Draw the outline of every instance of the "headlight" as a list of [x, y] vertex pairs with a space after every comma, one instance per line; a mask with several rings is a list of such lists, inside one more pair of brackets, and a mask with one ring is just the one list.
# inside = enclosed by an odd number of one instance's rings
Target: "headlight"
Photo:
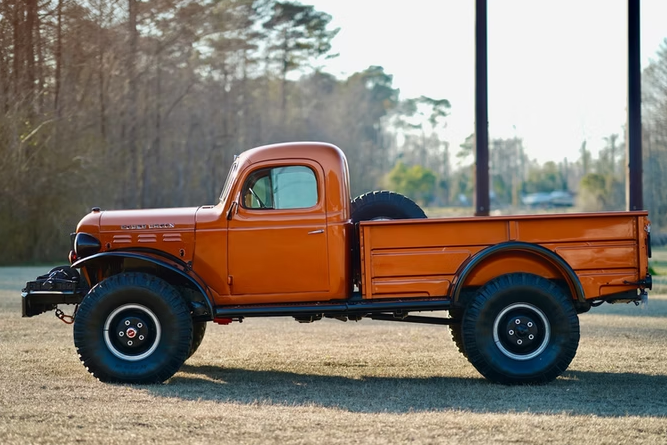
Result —
[[100, 241], [91, 235], [86, 233], [81, 232], [76, 234], [74, 241], [74, 251], [78, 259], [80, 259], [97, 253], [101, 250], [101, 245]]

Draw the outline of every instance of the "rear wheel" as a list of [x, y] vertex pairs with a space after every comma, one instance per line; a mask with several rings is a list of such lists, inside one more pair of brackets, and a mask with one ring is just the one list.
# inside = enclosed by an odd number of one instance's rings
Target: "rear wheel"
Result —
[[557, 285], [539, 276], [523, 273], [503, 275], [491, 281], [481, 288], [465, 311], [462, 322], [462, 329], [464, 348], [469, 360], [477, 370], [489, 380], [504, 384], [532, 384], [552, 381], [566, 370], [576, 353], [579, 340], [579, 321], [571, 298]]
[[157, 383], [168, 379], [177, 371], [188, 356], [192, 342], [192, 322], [188, 306], [173, 287], [159, 278], [143, 273], [123, 273], [106, 279], [93, 288], [83, 300], [77, 312], [74, 325], [74, 341], [81, 360], [88, 370], [101, 381], [129, 383]]
[[460, 353], [465, 357], [467, 357], [465, 350], [465, 345], [464, 345], [461, 321], [464, 312], [460, 309], [450, 309], [449, 314], [450, 318], [457, 320], [459, 322], [450, 324], [449, 327], [452, 338], [456, 345]]
[[374, 191], [356, 197], [351, 203], [351, 218], [353, 222], [388, 219], [403, 219], [426, 218], [424, 211], [413, 201], [402, 195], [394, 192], [386, 191]]

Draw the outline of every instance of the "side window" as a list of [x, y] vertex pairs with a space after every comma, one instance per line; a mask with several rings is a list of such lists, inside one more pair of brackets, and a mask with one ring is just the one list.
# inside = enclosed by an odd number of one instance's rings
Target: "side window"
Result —
[[314, 173], [309, 167], [302, 166], [277, 167], [271, 170], [275, 208], [280, 209], [284, 209], [307, 208], [316, 205], [318, 199], [316, 178]]
[[249, 209], [289, 209], [308, 208], [317, 204], [318, 198], [317, 182], [315, 174], [310, 168], [303, 166], [286, 166], [259, 170], [251, 174], [246, 181], [242, 190], [242, 206]]

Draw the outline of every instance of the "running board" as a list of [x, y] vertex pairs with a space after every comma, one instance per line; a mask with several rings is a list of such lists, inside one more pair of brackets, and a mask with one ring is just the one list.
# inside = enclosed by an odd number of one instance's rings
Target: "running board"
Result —
[[394, 315], [390, 314], [374, 314], [367, 317], [373, 320], [392, 321], [427, 324], [448, 325], [460, 323], [460, 320], [456, 320], [451, 318], [429, 317], [423, 316], [410, 316], [398, 317]]
[[[216, 318], [260, 317], [281, 316], [299, 316], [320, 314], [325, 315], [353, 315], [364, 316], [379, 315], [385, 313], [400, 315], [410, 312], [449, 310], [451, 306], [451, 299], [429, 299], [429, 300], [369, 301], [326, 303], [313, 303], [301, 305], [252, 305], [215, 307], [214, 312]], [[395, 317], [391, 316], [400, 320], [401, 316]]]

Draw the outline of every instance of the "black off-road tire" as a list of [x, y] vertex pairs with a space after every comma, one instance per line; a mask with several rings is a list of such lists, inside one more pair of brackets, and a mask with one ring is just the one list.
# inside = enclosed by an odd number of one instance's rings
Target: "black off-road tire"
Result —
[[201, 344], [204, 338], [207, 326], [207, 322], [193, 322], [193, 328], [192, 343], [188, 355], [189, 359], [197, 350]]
[[353, 222], [387, 219], [405, 219], [426, 218], [424, 211], [413, 201], [401, 194], [389, 191], [376, 191], [363, 194], [355, 198], [351, 203], [351, 218]]
[[450, 324], [449, 327], [452, 338], [455, 343], [459, 351], [464, 357], [468, 357], [467, 356], [463, 339], [462, 326], [460, 322], [463, 316], [463, 310], [459, 309], [453, 309], [449, 311], [449, 317], [453, 319], [459, 320], [459, 322]]
[[134, 383], [158, 383], [167, 380], [179, 369], [188, 356], [192, 343], [193, 326], [189, 308], [178, 292], [164, 280], [145, 273], [123, 273], [105, 279], [91, 290], [79, 306], [74, 323], [74, 342], [81, 360], [92, 375], [105, 382]]
[[580, 334], [578, 317], [572, 300], [563, 289], [546, 279], [535, 275], [524, 273], [515, 273], [501, 276], [489, 282], [480, 289], [464, 313], [462, 323], [463, 343], [470, 363], [484, 376], [491, 381], [503, 384], [539, 384], [552, 381], [566, 370], [576, 353]]

